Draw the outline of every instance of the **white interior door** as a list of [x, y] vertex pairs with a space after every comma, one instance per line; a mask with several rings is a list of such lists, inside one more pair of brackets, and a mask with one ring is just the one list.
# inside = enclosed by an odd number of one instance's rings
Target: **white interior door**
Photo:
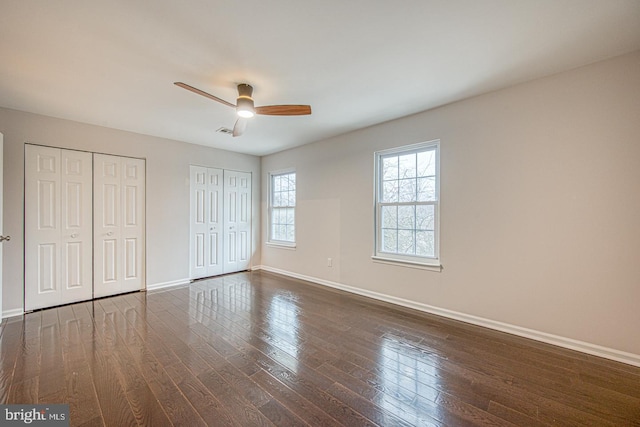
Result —
[[100, 154], [94, 154], [94, 297], [100, 297], [143, 289], [145, 283], [145, 160]]
[[224, 170], [224, 212], [223, 216], [224, 230], [223, 272], [227, 273], [246, 270], [250, 267], [251, 237], [251, 173]]
[[190, 173], [190, 279], [196, 279], [220, 274], [223, 272], [221, 259], [222, 245], [222, 198], [223, 176], [222, 170], [197, 166], [190, 166]]
[[25, 311], [90, 299], [92, 295], [92, 202], [92, 153], [37, 146], [26, 144], [25, 149]]

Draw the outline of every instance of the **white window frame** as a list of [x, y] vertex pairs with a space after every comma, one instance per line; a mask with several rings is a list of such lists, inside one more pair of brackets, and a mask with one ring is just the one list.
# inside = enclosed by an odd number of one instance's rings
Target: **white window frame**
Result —
[[[378, 151], [374, 153], [374, 249], [372, 257], [374, 262], [399, 265], [435, 271], [442, 271], [440, 252], [440, 139]], [[435, 201], [423, 202], [409, 202], [408, 205], [434, 205], [434, 257], [393, 253], [382, 251], [382, 226], [381, 207], [390, 204], [381, 202], [382, 196], [382, 159], [391, 155], [399, 155], [415, 153], [426, 150], [435, 150]]]
[[[268, 232], [268, 238], [266, 244], [269, 246], [280, 247], [290, 249], [295, 249], [297, 244], [296, 241], [297, 227], [296, 223], [297, 201], [297, 174], [294, 168], [268, 172]], [[290, 174], [296, 174], [296, 193], [295, 198], [296, 204], [292, 206], [286, 206], [286, 208], [294, 208], [294, 241], [278, 240], [274, 239], [272, 235], [272, 223], [274, 206], [273, 205], [274, 188], [273, 187], [274, 177]], [[278, 207], [282, 208], [283, 206]]]

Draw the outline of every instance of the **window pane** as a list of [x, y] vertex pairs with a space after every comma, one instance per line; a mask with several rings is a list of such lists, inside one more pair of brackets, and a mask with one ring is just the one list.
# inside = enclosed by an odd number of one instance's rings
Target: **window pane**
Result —
[[404, 179], [399, 181], [399, 202], [411, 202], [416, 201], [416, 180], [413, 178], [409, 179]]
[[398, 230], [398, 253], [405, 254], [415, 254], [414, 241], [414, 230]]
[[273, 206], [275, 207], [282, 206], [282, 193], [280, 192], [274, 192], [273, 197]]
[[433, 205], [417, 205], [416, 208], [416, 230], [427, 230], [434, 231], [434, 221], [435, 219], [434, 215], [435, 209]]
[[295, 239], [295, 227], [292, 225], [288, 225], [286, 228], [286, 240], [289, 241], [293, 242]]
[[398, 228], [406, 230], [413, 230], [415, 227], [415, 206], [398, 206]]
[[394, 229], [398, 227], [397, 206], [383, 206], [381, 209], [382, 223], [382, 227], [385, 228]]
[[416, 154], [410, 154], [404, 155], [399, 157], [399, 179], [414, 177], [416, 176]]
[[281, 190], [281, 176], [274, 176], [273, 179], [273, 191], [276, 192], [280, 192]]
[[418, 166], [417, 176], [421, 177], [430, 176], [435, 176], [436, 173], [435, 150], [428, 150], [430, 151], [421, 152], [417, 154], [417, 168]]
[[395, 253], [397, 250], [397, 230], [393, 229], [384, 229], [383, 232], [382, 250], [386, 252], [391, 252]]
[[286, 240], [286, 234], [287, 226], [285, 225], [278, 225], [278, 240]]
[[416, 255], [430, 257], [435, 257], [435, 233], [432, 231], [416, 231]]
[[390, 181], [388, 182], [384, 182], [383, 187], [382, 202], [389, 203], [398, 202], [398, 181]]
[[398, 178], [398, 156], [392, 157], [386, 157], [382, 159], [382, 180], [394, 180]]
[[417, 201], [436, 201], [435, 181], [435, 177], [417, 178], [418, 186], [418, 192]]
[[294, 223], [294, 210], [293, 208], [290, 208], [286, 209], [286, 224], [289, 225], [293, 225]]
[[287, 200], [288, 206], [295, 206], [296, 204], [295, 195], [295, 191], [288, 191], [287, 195], [288, 201]]

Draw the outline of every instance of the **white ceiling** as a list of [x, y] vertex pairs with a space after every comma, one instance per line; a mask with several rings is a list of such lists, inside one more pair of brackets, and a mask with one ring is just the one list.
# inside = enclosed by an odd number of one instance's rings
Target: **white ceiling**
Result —
[[[468, 97], [640, 49], [640, 0], [343, 0], [302, 1], [293, 0], [0, 0], [0, 106], [256, 155], [267, 154], [425, 110]], [[173, 81], [182, 81], [235, 103], [237, 82], [252, 83], [256, 105], [285, 104], [311, 104], [312, 116], [286, 117], [256, 116], [240, 139], [214, 132], [222, 126], [232, 128], [236, 117], [233, 109], [174, 86]]]

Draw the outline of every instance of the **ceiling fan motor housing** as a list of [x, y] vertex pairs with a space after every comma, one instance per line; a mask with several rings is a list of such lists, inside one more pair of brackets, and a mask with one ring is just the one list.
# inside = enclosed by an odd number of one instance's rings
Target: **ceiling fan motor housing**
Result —
[[239, 97], [253, 98], [252, 97], [253, 88], [251, 85], [242, 83], [237, 86]]

